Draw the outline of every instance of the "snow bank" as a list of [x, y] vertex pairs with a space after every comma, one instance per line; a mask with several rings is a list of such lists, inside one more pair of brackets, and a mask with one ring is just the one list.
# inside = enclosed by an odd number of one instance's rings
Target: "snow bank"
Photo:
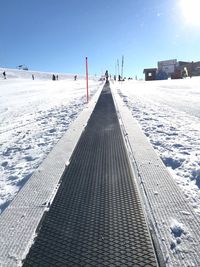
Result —
[[[4, 80], [0, 80], [0, 212], [5, 209], [13, 198], [30, 177], [35, 170], [41, 163], [54, 146], [66, 131], [71, 123], [85, 106], [86, 102], [85, 91], [85, 79], [79, 79], [75, 82], [69, 75], [67, 80], [50, 81], [50, 79], [46, 80], [46, 74], [39, 73], [41, 78], [37, 80], [25, 79], [25, 75], [30, 75], [30, 72], [13, 70], [8, 70], [8, 79]], [[99, 81], [91, 80], [89, 81], [90, 95], [94, 94], [100, 85]]]
[[199, 139], [200, 133], [200, 77], [182, 80], [173, 80], [149, 82], [139, 81], [129, 81], [115, 85], [124, 101], [131, 111], [133, 116], [137, 119], [146, 135], [149, 139], [153, 146], [160, 156], [177, 183], [181, 188], [185, 196], [192, 205], [196, 212], [200, 214], [200, 143]]
[[[53, 73], [55, 72], [42, 72], [31, 70], [25, 71], [27, 70], [10, 69], [4, 68], [0, 68], [0, 79], [4, 77], [3, 76], [2, 74], [5, 70], [7, 79], [28, 79], [32, 80], [32, 74], [36, 80], [52, 80], [52, 76], [53, 74], [58, 75], [59, 80], [73, 79], [75, 74]], [[78, 75], [78, 79], [84, 79], [85, 77], [86, 76], [80, 75]]]

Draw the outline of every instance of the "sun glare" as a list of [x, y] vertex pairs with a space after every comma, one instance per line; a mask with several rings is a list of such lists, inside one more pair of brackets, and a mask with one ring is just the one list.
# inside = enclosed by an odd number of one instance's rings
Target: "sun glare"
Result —
[[194, 26], [200, 26], [200, 0], [180, 0], [180, 4], [183, 15], [186, 23], [190, 24]]

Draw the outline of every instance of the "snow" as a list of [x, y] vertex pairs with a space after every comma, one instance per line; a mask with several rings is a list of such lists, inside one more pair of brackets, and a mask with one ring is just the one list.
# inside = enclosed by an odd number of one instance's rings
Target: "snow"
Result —
[[[149, 136], [146, 138], [144, 129], [149, 125], [148, 119], [143, 122], [141, 114], [141, 120], [144, 124], [142, 128], [140, 122], [135, 116], [137, 113], [133, 109], [138, 106], [138, 110], [141, 107], [136, 102], [147, 90], [151, 83], [137, 82], [118, 83], [111, 84], [112, 91], [122, 126], [122, 131], [124, 134], [125, 141], [132, 166], [135, 173], [135, 178], [145, 204], [145, 210], [153, 232], [155, 233], [161, 252], [161, 262], [166, 263], [166, 266], [200, 266], [199, 243], [200, 245], [199, 230], [199, 214], [197, 210], [192, 208], [191, 203], [185, 196], [182, 190], [176, 183], [177, 180], [170, 174], [169, 170], [174, 171], [171, 167], [166, 168], [161, 161], [160, 154], [158, 150], [153, 149], [153, 144], [150, 144]], [[145, 104], [151, 104], [152, 109], [157, 101], [151, 103], [151, 91], [148, 96], [140, 101]], [[174, 235], [179, 225], [184, 230], [180, 236]], [[158, 108], [156, 121], [159, 127], [159, 110]], [[166, 116], [170, 116], [171, 110], [166, 111]], [[144, 108], [140, 111], [144, 113], [147, 109]], [[161, 94], [158, 87], [157, 94]], [[155, 133], [157, 129], [155, 123]], [[152, 85], [157, 86], [156, 82]], [[174, 226], [173, 221], [177, 222]], [[143, 86], [143, 92], [140, 86]], [[166, 95], [165, 98], [167, 103]]]
[[[171, 227], [171, 232], [174, 236], [176, 238], [181, 237], [181, 235], [185, 232], [183, 224], [179, 223], [177, 220], [173, 219], [172, 220], [171, 225], [170, 229]], [[180, 239], [179, 242], [177, 243], [180, 243]]]
[[161, 158], [178, 185], [181, 189], [186, 199], [190, 202], [196, 213], [200, 215], [200, 142], [199, 138], [200, 134], [200, 77], [194, 77], [190, 79], [158, 81], [149, 82], [141, 81], [128, 81], [114, 85], [128, 107], [131, 111], [134, 118], [136, 118], [144, 132]]
[[[48, 73], [44, 73], [4, 69], [0, 69], [0, 74], [5, 70], [7, 75], [7, 79], [0, 78], [0, 211], [3, 211], [41, 163], [46, 157], [53, 147], [67, 130], [71, 122], [75, 119], [86, 104], [85, 90], [85, 81], [84, 77], [78, 76], [77, 82], [73, 80], [73, 75], [69, 75], [59, 74], [59, 81], [51, 81], [52, 74]], [[101, 83], [94, 79], [90, 79], [89, 84], [91, 95], [95, 93]], [[32, 80], [32, 74], [35, 74], [35, 80]]]
[[[52, 73], [47, 73], [13, 70], [6, 69], [7, 78], [5, 81], [1, 75], [4, 69], [0, 69], [0, 210], [4, 210], [48, 154], [54, 146], [67, 130], [70, 124], [85, 107], [85, 78], [78, 75], [78, 80], [74, 82], [72, 75], [59, 74], [59, 81], [51, 81]], [[152, 82], [136, 81], [128, 81], [121, 83], [112, 83], [112, 87], [117, 89], [124, 102], [132, 112], [132, 116], [135, 118], [180, 188], [185, 198], [191, 205], [198, 217], [200, 213], [200, 143], [199, 139], [200, 133], [200, 77], [195, 77], [191, 79], [159, 81]], [[182, 221], [175, 218], [169, 218], [171, 222], [169, 227], [164, 221], [162, 227], [166, 227], [171, 239], [167, 241], [170, 245], [169, 251], [175, 254], [187, 251], [186, 242], [192, 240], [190, 233], [191, 229], [187, 228]], [[95, 93], [102, 84], [96, 80], [91, 78], [89, 83], [91, 95]], [[158, 188], [153, 188], [153, 194], [156, 199], [160, 196]], [[184, 209], [179, 212], [189, 218], [190, 213]], [[165, 260], [170, 262], [170, 253]], [[36, 76], [32, 81], [32, 74]]]

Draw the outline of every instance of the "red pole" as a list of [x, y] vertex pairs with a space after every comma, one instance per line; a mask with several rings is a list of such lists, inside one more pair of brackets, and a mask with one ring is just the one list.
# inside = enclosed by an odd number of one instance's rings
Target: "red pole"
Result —
[[86, 91], [87, 97], [87, 104], [89, 102], [89, 98], [88, 87], [88, 59], [86, 56], [86, 89], [87, 93]]

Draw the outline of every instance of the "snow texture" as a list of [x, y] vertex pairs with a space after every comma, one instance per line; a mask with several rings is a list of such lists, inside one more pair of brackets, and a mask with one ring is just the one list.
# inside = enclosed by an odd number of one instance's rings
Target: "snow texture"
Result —
[[118, 86], [119, 92], [125, 103], [131, 111], [134, 118], [136, 118], [145, 134], [159, 155], [181, 189], [185, 197], [191, 204], [196, 212], [200, 215], [200, 138], [200, 78], [194, 76], [192, 79], [172, 80], [150, 82], [138, 81], [128, 81]]
[[[73, 75], [68, 75], [60, 74], [58, 81], [51, 81], [52, 74], [45, 73], [16, 70], [0, 69], [0, 74], [5, 70], [7, 77], [6, 81], [0, 76], [0, 211], [1, 213], [9, 204], [13, 198], [31, 176], [48, 154], [54, 146], [67, 130], [70, 124], [78, 115], [85, 106], [86, 102], [85, 91], [85, 80], [83, 76], [78, 77], [77, 81], [73, 81]], [[95, 79], [90, 79], [89, 83], [90, 89], [90, 95], [94, 94], [98, 88], [100, 83]], [[32, 80], [32, 73], [35, 77], [35, 80]]]
[[[141, 193], [141, 197], [145, 206], [146, 215], [154, 236], [156, 236], [155, 242], [157, 250], [161, 249], [162, 253], [161, 261], [168, 266], [173, 267], [186, 266], [200, 266], [200, 238], [199, 231], [200, 220], [198, 211], [193, 208], [188, 200], [183, 193], [182, 188], [178, 187], [177, 183], [165, 166], [158, 154], [145, 136], [144, 132], [137, 121], [134, 117], [135, 113], [132, 109], [136, 107], [130, 103], [136, 103], [137, 96], [141, 93], [140, 83], [134, 83], [128, 83], [118, 84], [116, 83], [112, 85], [114, 97], [127, 149], [133, 169], [135, 174], [135, 178], [138, 183], [138, 187]], [[149, 83], [143, 83], [143, 87], [147, 90]], [[151, 98], [149, 93], [149, 98], [144, 99], [147, 103]], [[159, 122], [159, 108], [156, 113]], [[129, 95], [126, 91], [129, 86]], [[145, 126], [148, 127], [148, 119]], [[127, 104], [130, 104], [129, 109], [127, 108]], [[142, 108], [141, 113], [145, 112]], [[166, 114], [170, 116], [170, 112]], [[152, 102], [152, 108], [154, 108], [153, 104]]]
[[69, 162], [74, 149], [90, 117], [98, 98], [102, 88], [100, 87], [87, 106], [79, 115], [77, 119], [72, 123], [67, 131], [54, 147], [39, 167], [16, 196], [8, 207], [0, 216], [0, 266], [21, 266], [23, 260], [26, 256], [41, 226], [42, 218], [48, 210], [59, 187], [61, 178], [65, 170], [65, 167]]
[[[151, 149], [144, 152], [141, 147], [144, 143], [140, 132], [136, 133], [140, 143], [136, 144], [139, 152], [137, 156], [141, 161], [139, 167], [141, 174], [147, 174], [149, 185], [149, 195], [155, 205], [152, 209], [158, 218], [156, 224], [159, 241], [163, 244], [165, 254], [165, 261], [168, 266], [179, 266], [179, 260], [185, 266], [197, 266], [192, 260], [192, 256], [199, 245], [194, 241], [198, 238], [199, 226], [193, 222], [199, 220], [200, 212], [200, 143], [199, 139], [200, 133], [200, 78], [192, 78], [192, 79], [149, 82], [139, 81], [129, 81], [122, 83], [116, 83], [112, 85], [119, 93], [125, 104], [129, 109], [148, 139], [174, 179], [174, 183], [181, 189], [177, 191], [173, 183], [168, 185], [169, 192], [157, 182], [153, 181], [151, 176], [148, 177], [148, 172], [152, 167], [156, 170], [155, 177], [159, 178], [166, 170], [157, 159], [151, 161], [151, 156], [155, 157]], [[31, 176], [42, 162], [67, 130], [71, 123], [85, 107], [85, 77], [78, 77], [77, 81], [73, 81], [73, 75], [59, 75], [59, 81], [51, 81], [52, 74], [26, 71], [6, 70], [7, 76], [6, 80], [0, 77], [0, 208], [3, 211]], [[94, 79], [90, 79], [90, 90], [91, 94], [96, 92], [100, 83]], [[165, 207], [165, 200], [162, 196], [165, 191], [173, 200], [170, 207]], [[21, 217], [18, 223], [20, 228], [21, 221], [26, 220], [26, 216], [21, 216], [21, 211], [16, 209], [9, 213], [16, 213]], [[9, 229], [9, 233], [17, 226], [15, 222]], [[11, 260], [19, 260], [16, 255], [12, 253]], [[4, 212], [1, 216], [5, 214], [4, 218], [11, 218]], [[33, 73], [36, 80], [30, 80]], [[180, 199], [175, 199], [176, 194], [180, 195]], [[137, 125], [132, 128], [137, 132]], [[161, 218], [162, 213], [168, 217]], [[144, 154], [148, 161], [143, 160]], [[171, 179], [167, 174], [165, 178]], [[195, 225], [192, 229], [189, 225]], [[200, 262], [195, 256], [196, 262]], [[172, 213], [171, 217], [166, 215]], [[0, 76], [3, 69], [0, 69]]]

